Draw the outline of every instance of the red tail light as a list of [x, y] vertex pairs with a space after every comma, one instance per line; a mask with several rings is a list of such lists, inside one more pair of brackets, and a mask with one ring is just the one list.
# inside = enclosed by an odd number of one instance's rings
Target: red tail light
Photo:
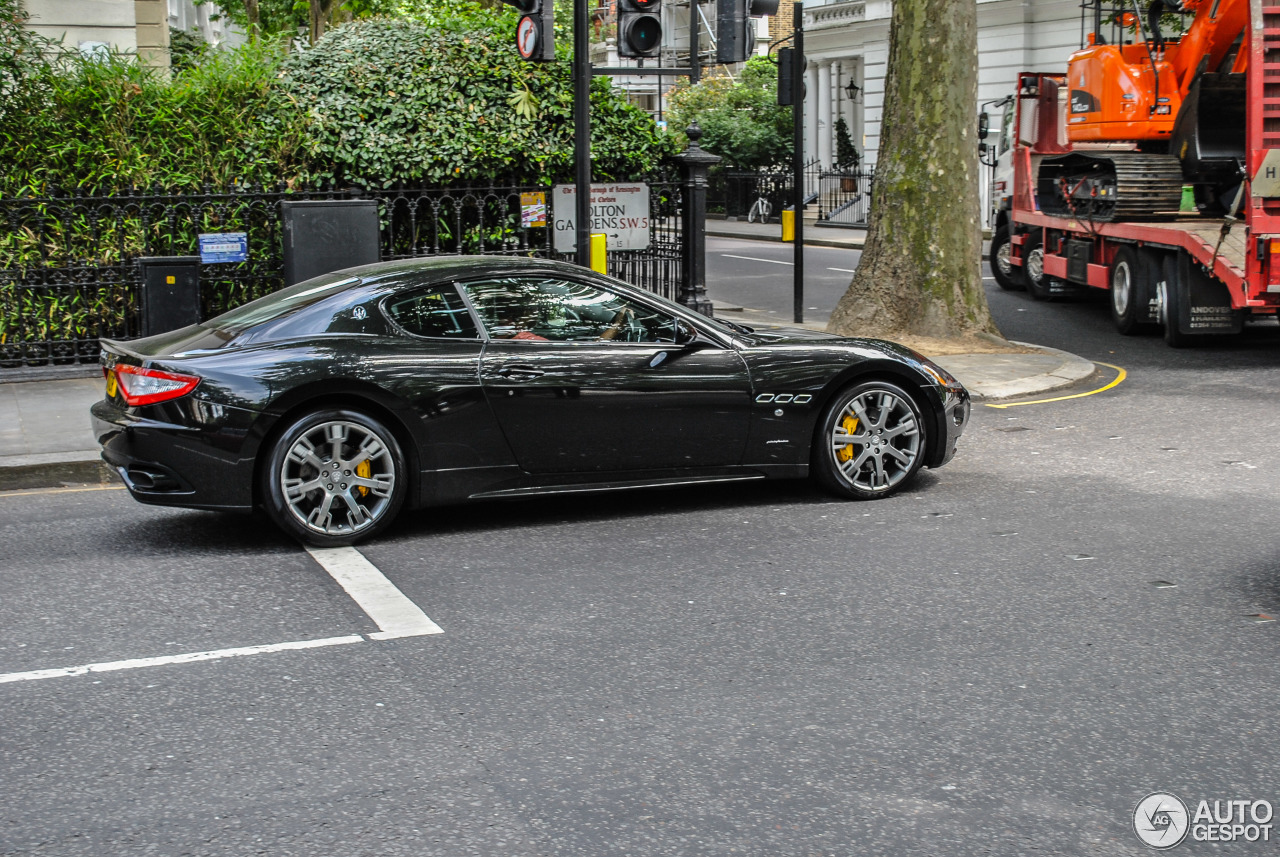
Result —
[[132, 407], [153, 404], [181, 397], [192, 391], [200, 381], [198, 377], [122, 364], [118, 364], [115, 369], [121, 393], [128, 405]]

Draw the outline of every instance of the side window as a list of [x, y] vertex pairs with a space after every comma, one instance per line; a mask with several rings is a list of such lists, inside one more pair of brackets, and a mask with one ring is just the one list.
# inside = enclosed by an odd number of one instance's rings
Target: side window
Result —
[[555, 277], [510, 277], [471, 283], [463, 285], [491, 338], [542, 341], [675, 342], [676, 332], [674, 317], [595, 286]]
[[1014, 101], [1010, 100], [1005, 106], [1002, 116], [1002, 121], [1000, 143], [1000, 154], [1009, 151], [1013, 148], [1013, 140], [1015, 109]]
[[404, 330], [414, 335], [424, 337], [462, 339], [477, 339], [479, 335], [465, 304], [458, 292], [452, 285], [448, 285], [389, 297], [384, 301], [383, 307], [387, 315]]

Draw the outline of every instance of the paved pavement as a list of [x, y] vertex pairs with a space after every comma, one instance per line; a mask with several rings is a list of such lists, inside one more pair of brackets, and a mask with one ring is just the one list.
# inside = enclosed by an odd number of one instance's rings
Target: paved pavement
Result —
[[[103, 395], [103, 383], [98, 367], [57, 367], [46, 370], [0, 370], [0, 412], [8, 416], [0, 424], [0, 491], [106, 481], [116, 477], [99, 458], [98, 449], [89, 427], [88, 408]], [[998, 399], [1031, 396], [1075, 383], [1094, 372], [1094, 364], [1070, 353], [1039, 347], [1029, 354], [967, 354], [934, 356], [936, 361], [954, 374], [979, 399]], [[709, 221], [707, 235], [780, 241], [780, 227], [776, 224], [753, 224], [731, 221]], [[805, 230], [806, 245], [861, 248], [865, 233], [861, 230], [810, 227]], [[750, 312], [725, 302], [718, 307], [730, 317], [748, 324], [764, 319], [753, 319]], [[731, 301], [723, 286], [717, 288], [718, 296]]]

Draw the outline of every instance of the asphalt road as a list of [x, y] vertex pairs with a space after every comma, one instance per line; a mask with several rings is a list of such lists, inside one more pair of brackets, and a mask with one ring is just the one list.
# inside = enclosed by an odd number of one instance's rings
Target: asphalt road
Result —
[[[867, 855], [1148, 854], [1132, 829], [1134, 805], [1151, 791], [1169, 791], [1186, 801], [1279, 800], [1280, 623], [1280, 554], [1275, 529], [1280, 328], [1190, 351], [1169, 350], [1158, 337], [1117, 337], [1100, 302], [1038, 305], [1023, 294], [990, 292], [992, 308], [1006, 335], [1060, 347], [1127, 370], [1123, 384], [1097, 395], [1001, 409], [978, 407], [957, 459], [894, 499], [867, 503], [840, 502], [801, 482], [460, 507], [423, 512], [359, 551], [444, 633], [378, 640], [379, 623], [311, 556], [257, 519], [139, 507], [120, 490], [0, 494], [0, 855]], [[7, 680], [17, 674], [141, 658], [169, 658], [136, 668]], [[1175, 854], [1274, 854], [1277, 843], [1186, 843]], [[195, 662], [174, 655], [337, 639], [313, 649], [257, 649]], [[745, 268], [730, 273], [745, 288], [769, 289], [767, 274]], [[1119, 371], [1106, 368], [1077, 394], [1102, 386]], [[787, 249], [753, 244], [751, 257]]]

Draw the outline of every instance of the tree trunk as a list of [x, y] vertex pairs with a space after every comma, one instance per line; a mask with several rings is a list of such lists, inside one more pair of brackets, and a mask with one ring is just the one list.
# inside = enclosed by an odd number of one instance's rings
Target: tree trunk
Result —
[[977, 0], [895, 0], [893, 7], [884, 107], [867, 242], [849, 288], [833, 312], [827, 330], [847, 335], [951, 339], [999, 333], [990, 317], [981, 278], [981, 240], [977, 175]]
[[250, 40], [256, 42], [258, 38], [260, 27], [260, 19], [259, 0], [245, 0], [246, 15], [248, 23], [248, 33]]
[[313, 46], [324, 34], [326, 20], [332, 6], [332, 0], [309, 0], [309, 41]]

